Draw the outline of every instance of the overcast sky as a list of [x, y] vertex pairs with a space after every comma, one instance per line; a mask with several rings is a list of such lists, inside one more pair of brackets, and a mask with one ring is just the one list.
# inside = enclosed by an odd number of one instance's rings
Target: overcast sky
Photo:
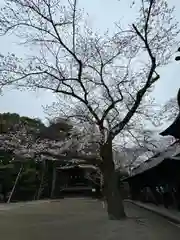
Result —
[[[132, 23], [135, 16], [133, 12], [129, 7], [131, 0], [120, 0], [122, 1], [114, 0], [80, 0], [80, 5], [84, 8], [85, 12], [89, 12], [89, 22], [93, 27], [102, 32], [108, 28], [113, 31], [113, 24], [115, 21], [122, 20], [122, 21]], [[36, 93], [28, 92], [11, 91], [7, 89], [4, 92], [3, 96], [0, 96], [0, 112], [15, 112], [24, 115], [32, 117], [37, 117], [43, 119], [45, 118], [45, 114], [43, 111], [42, 105], [51, 104], [51, 102], [55, 101], [55, 95], [49, 92], [42, 92], [40, 91]], [[179, 78], [180, 74], [180, 63], [173, 61], [173, 62], [161, 70], [161, 77], [159, 82], [157, 83], [153, 94], [155, 98], [156, 102], [161, 104], [165, 102], [170, 98], [175, 96], [179, 87], [180, 87], [180, 82]], [[15, 45], [15, 38], [2, 37], [0, 40], [0, 53], [4, 53], [18, 51], [23, 55], [23, 49]], [[176, 18], [180, 23], [180, 15], [178, 15], [180, 8], [180, 0], [170, 0], [170, 5], [175, 5], [176, 9]]]

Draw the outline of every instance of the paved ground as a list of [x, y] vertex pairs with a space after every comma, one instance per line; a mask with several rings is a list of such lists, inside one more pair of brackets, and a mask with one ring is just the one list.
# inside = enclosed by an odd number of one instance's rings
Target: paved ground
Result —
[[180, 228], [170, 223], [166, 220], [157, 215], [136, 206], [130, 203], [125, 204], [128, 216], [127, 220], [119, 221], [109, 221], [101, 203], [96, 201], [85, 199], [87, 200], [79, 199], [67, 199], [54, 202], [43, 202], [39, 204], [31, 204], [8, 210], [0, 210], [0, 239], [5, 240], [54, 240], [58, 239], [68, 240], [72, 239], [85, 240], [129, 240], [135, 239], [142, 240], [180, 240]]
[[138, 201], [127, 200], [125, 201], [131, 202], [138, 206], [151, 211], [152, 212], [154, 212], [159, 215], [164, 217], [170, 221], [176, 223], [176, 224], [180, 224], [180, 211], [179, 211], [176, 209], [169, 207], [168, 209], [161, 205], [156, 206], [155, 204], [149, 203], [140, 202]]

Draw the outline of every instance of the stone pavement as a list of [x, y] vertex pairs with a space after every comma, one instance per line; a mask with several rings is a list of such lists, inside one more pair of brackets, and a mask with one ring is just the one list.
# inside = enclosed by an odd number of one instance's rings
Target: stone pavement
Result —
[[156, 206], [155, 204], [148, 203], [144, 203], [137, 201], [125, 200], [132, 203], [138, 206], [153, 212], [167, 219], [172, 222], [177, 223], [175, 224], [180, 224], [180, 211], [170, 208], [166, 209], [166, 208], [160, 205]]
[[6, 211], [0, 211], [0, 239], [5, 240], [54, 240], [58, 239], [67, 240], [73, 239], [84, 240], [130, 240], [134, 239], [143, 240], [180, 240], [180, 228], [168, 222], [168, 221], [161, 217], [148, 211], [138, 207], [131, 203], [125, 203], [125, 206], [128, 217], [126, 220], [118, 221], [109, 221], [106, 213], [102, 207], [102, 205], [99, 201], [87, 199], [63, 199], [63, 200], [48, 202], [43, 202], [40, 204], [29, 204]]

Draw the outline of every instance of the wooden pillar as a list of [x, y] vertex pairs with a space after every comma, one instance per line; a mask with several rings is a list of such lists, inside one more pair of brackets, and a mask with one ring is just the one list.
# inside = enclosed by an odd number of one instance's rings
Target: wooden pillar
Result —
[[140, 187], [138, 183], [137, 179], [133, 178], [135, 179], [131, 179], [131, 181], [129, 181], [129, 185], [131, 198], [133, 200], [139, 200], [140, 196]]
[[56, 175], [57, 177], [56, 170], [56, 165], [54, 161], [53, 163], [53, 167], [52, 180], [51, 193], [50, 197], [53, 198], [54, 196], [55, 189], [56, 183]]
[[173, 201], [173, 206], [176, 208], [178, 208], [178, 202], [177, 195], [175, 189], [173, 185], [171, 185], [171, 193]]
[[157, 186], [160, 198], [160, 204], [163, 204], [164, 202], [163, 197], [163, 193], [160, 185]]
[[157, 193], [156, 188], [155, 186], [150, 186], [149, 188], [151, 192], [152, 197], [156, 205], [160, 205], [159, 204]]
[[42, 162], [42, 166], [41, 175], [40, 184], [38, 189], [37, 196], [34, 198], [37, 200], [39, 200], [41, 196], [43, 187], [44, 179], [46, 168], [46, 160], [43, 160]]
[[180, 181], [177, 186], [177, 200], [178, 206], [178, 210], [180, 210]]

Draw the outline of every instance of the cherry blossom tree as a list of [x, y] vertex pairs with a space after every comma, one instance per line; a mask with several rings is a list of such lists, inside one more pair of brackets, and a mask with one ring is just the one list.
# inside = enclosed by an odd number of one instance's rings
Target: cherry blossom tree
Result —
[[177, 116], [179, 112], [179, 107], [177, 102], [177, 98], [175, 97], [170, 99], [162, 106], [162, 107], [160, 111], [158, 112], [157, 117], [159, 118], [160, 124], [173, 122]]
[[[97, 158], [96, 152], [92, 152], [89, 148], [91, 144], [90, 140], [87, 145], [85, 140], [83, 140], [84, 136], [84, 132], [79, 130], [72, 126], [72, 123], [69, 122], [69, 124], [62, 119], [51, 120], [50, 125], [47, 127], [41, 124], [41, 128], [39, 130], [37, 124], [31, 124], [31, 119], [28, 118], [28, 121], [23, 121], [25, 117], [21, 117], [17, 115], [16, 124], [13, 124], [13, 119], [7, 120], [7, 116], [12, 118], [13, 114], [3, 114], [1, 121], [1, 123], [5, 123], [6, 126], [1, 126], [2, 130], [0, 134], [0, 146], [1, 152], [9, 152], [12, 159], [10, 160], [12, 163], [21, 161], [20, 167], [18, 172], [13, 186], [8, 198], [7, 202], [10, 202], [17, 185], [23, 173], [25, 165], [32, 159], [33, 159], [41, 163], [40, 183], [37, 192], [35, 199], [39, 199], [44, 189], [44, 182], [45, 174], [46, 170], [47, 160], [52, 162], [53, 168], [53, 175], [52, 184], [51, 197], [53, 197], [55, 185], [56, 173], [56, 168], [55, 164], [59, 159], [58, 163], [63, 165], [70, 161], [74, 156], [82, 160], [77, 160], [77, 165], [79, 161], [84, 162], [86, 161], [81, 158], [86, 158], [87, 156]], [[81, 155], [77, 153], [81, 151]]]
[[[78, 7], [78, 0], [71, 0], [63, 5], [61, 1], [53, 0], [5, 0], [5, 4], [0, 13], [0, 33], [3, 35], [12, 33], [19, 37], [20, 41], [25, 47], [32, 46], [36, 53], [31, 52], [28, 57], [22, 59], [12, 53], [1, 57], [0, 69], [1, 73], [0, 80], [1, 86], [11, 85], [17, 88], [35, 89], [39, 88], [52, 91], [58, 95], [61, 100], [63, 108], [59, 108], [59, 112], [64, 111], [66, 116], [75, 115], [86, 119], [90, 123], [95, 123], [98, 137], [100, 141], [99, 157], [96, 162], [103, 173], [108, 214], [111, 219], [119, 219], [125, 217], [121, 196], [118, 187], [118, 180], [113, 159], [113, 139], [121, 137], [132, 123], [140, 119], [142, 112], [147, 115], [145, 108], [149, 99], [148, 94], [159, 79], [158, 68], [167, 64], [171, 55], [171, 49], [176, 45], [177, 25], [173, 18], [173, 9], [168, 8], [166, 0], [152, 1], [143, 0], [139, 12], [138, 18], [124, 30], [119, 23], [113, 35], [107, 33], [101, 35], [92, 31], [87, 25], [83, 13]], [[63, 145], [69, 147], [69, 142]], [[62, 153], [62, 144], [61, 150], [58, 154]], [[67, 102], [68, 107], [64, 108]]]

